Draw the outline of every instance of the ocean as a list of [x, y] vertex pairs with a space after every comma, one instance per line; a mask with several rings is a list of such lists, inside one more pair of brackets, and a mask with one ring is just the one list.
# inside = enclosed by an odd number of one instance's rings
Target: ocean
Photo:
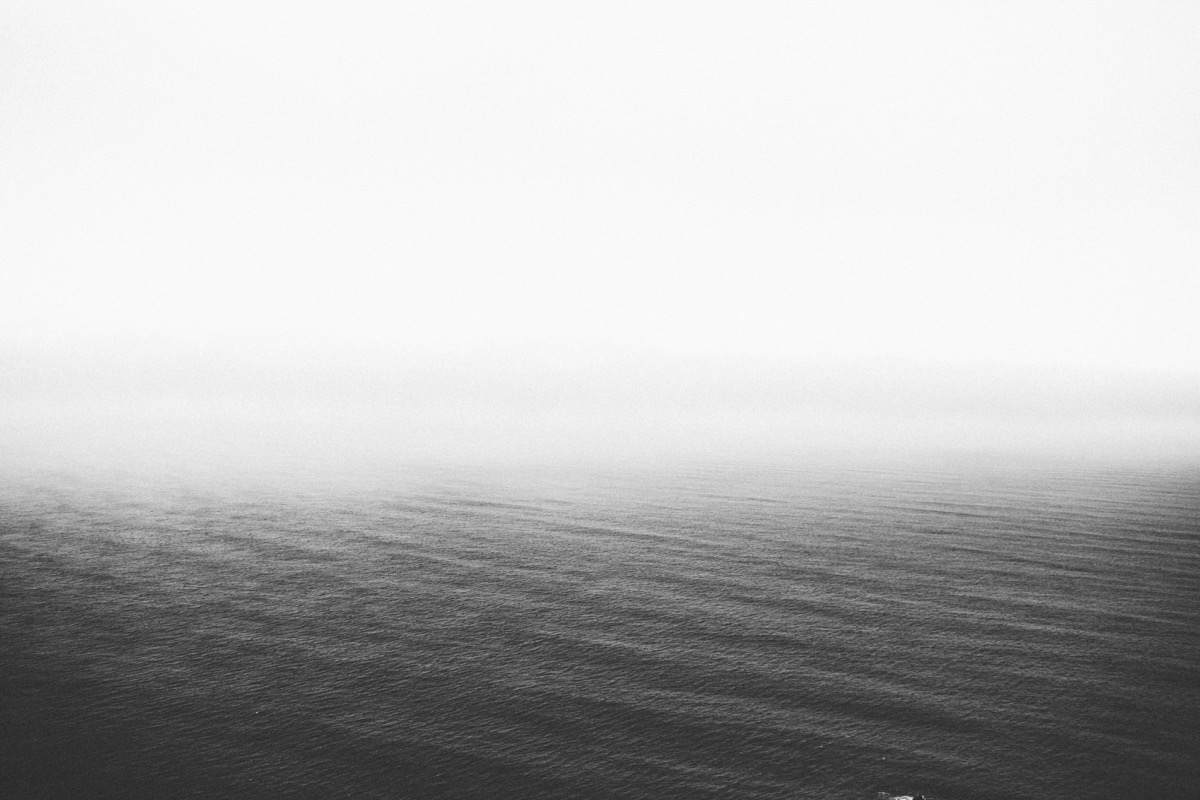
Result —
[[684, 462], [667, 465], [494, 467], [436, 464], [270, 474], [4, 468], [0, 483], [0, 796], [12, 798], [689, 798], [854, 800], [921, 793], [929, 800], [1055, 800], [1200, 798], [1200, 462], [1023, 459], [964, 455], [786, 463]]

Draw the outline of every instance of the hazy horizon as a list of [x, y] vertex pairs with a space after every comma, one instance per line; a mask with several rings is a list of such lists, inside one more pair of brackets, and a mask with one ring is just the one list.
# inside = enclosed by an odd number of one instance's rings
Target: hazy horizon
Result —
[[256, 430], [343, 447], [432, 455], [730, 453], [947, 447], [1188, 453], [1196, 449], [1200, 400], [1200, 69], [1200, 10], [1189, 2], [967, 5], [944, 3], [537, 4], [211, 3], [202, 8], [127, 0], [95, 6], [65, 1], [9, 4], [0, 53], [0, 264], [0, 410], [11, 423], [3, 441], [29, 450], [75, 434], [95, 442], [161, 438], [182, 453]]
[[681, 458], [796, 459], [837, 456], [916, 456], [967, 452], [1099, 457], [1188, 457], [1200, 450], [1200, 379], [1169, 373], [1084, 369], [1064, 370], [858, 362], [792, 363], [745, 359], [583, 359], [554, 361], [510, 353], [506, 357], [408, 360], [345, 353], [339, 358], [306, 359], [301, 352], [264, 358], [198, 353], [134, 357], [128, 353], [51, 356], [44, 351], [4, 361], [7, 380], [0, 397], [9, 457], [44, 455], [66, 459], [166, 460], [183, 466], [190, 460], [252, 468], [290, 459], [299, 464], [339, 464], [350, 470], [372, 463], [442, 460], [460, 463], [677, 460]]

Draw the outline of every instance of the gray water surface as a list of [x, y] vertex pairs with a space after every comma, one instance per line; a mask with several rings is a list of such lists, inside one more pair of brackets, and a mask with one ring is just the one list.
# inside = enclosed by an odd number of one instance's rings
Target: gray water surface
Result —
[[656, 469], [408, 468], [351, 476], [226, 477], [33, 470], [7, 472], [0, 484], [0, 666], [4, 674], [1, 792], [4, 797], [457, 798], [874, 798], [876, 792], [923, 793], [932, 800], [1074, 800], [1081, 797], [1194, 798], [1200, 790], [1200, 468], [1178, 464], [1117, 465], [962, 461], [766, 466], [698, 464]]

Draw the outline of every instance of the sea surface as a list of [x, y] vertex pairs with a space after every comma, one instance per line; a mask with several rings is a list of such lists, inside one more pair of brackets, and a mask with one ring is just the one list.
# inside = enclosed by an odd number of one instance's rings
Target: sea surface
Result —
[[1200, 796], [1200, 463], [1027, 461], [962, 455], [958, 458], [790, 464], [704, 463], [600, 468], [420, 466], [273, 475], [4, 468], [0, 488], [0, 797], [15, 798], [682, 798], [874, 800], [878, 793], [955, 800], [1195, 799]]

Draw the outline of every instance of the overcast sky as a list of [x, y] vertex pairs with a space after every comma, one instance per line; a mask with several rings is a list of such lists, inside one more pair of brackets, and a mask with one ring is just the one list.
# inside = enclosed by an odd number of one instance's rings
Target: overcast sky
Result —
[[6, 2], [0, 42], [0, 344], [268, 350], [322, 345], [431, 355], [490, 351], [764, 357], [783, 360], [916, 359], [930, 362], [1091, 365], [1196, 371], [1200, 354], [1200, 5], [1193, 2], [688, 2], [152, 2]]

